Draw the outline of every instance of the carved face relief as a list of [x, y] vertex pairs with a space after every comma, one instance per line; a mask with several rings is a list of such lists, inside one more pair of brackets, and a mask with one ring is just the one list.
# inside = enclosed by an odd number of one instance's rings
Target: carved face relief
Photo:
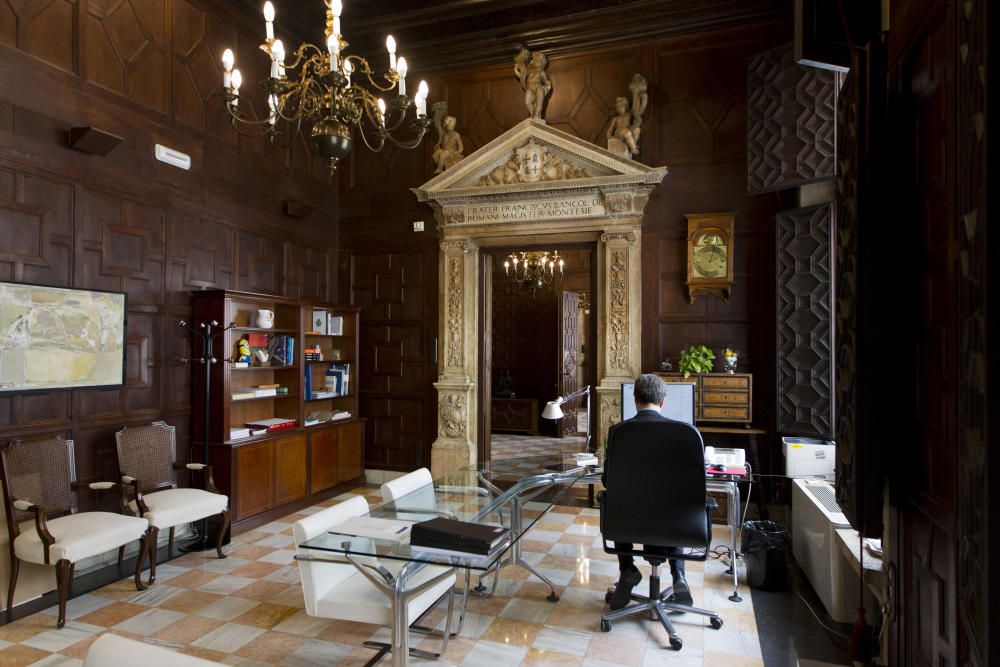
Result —
[[442, 398], [439, 404], [439, 435], [447, 437], [461, 437], [465, 435], [467, 416], [466, 397], [460, 394], [448, 394]]

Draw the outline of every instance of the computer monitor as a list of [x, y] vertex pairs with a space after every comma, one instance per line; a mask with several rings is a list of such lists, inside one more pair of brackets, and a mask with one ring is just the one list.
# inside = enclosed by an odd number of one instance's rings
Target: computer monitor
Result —
[[[694, 425], [695, 407], [695, 383], [664, 382], [666, 389], [666, 395], [661, 413], [664, 417]], [[634, 383], [622, 383], [621, 388], [622, 394], [621, 398], [622, 414], [622, 421], [635, 416], [637, 412], [634, 397]]]

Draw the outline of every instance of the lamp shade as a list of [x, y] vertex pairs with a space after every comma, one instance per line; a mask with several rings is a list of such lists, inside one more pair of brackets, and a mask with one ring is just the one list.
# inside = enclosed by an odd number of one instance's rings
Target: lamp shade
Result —
[[553, 401], [547, 402], [543, 410], [542, 415], [543, 418], [551, 420], [555, 420], [563, 418], [564, 414], [560, 407], [560, 406], [563, 401], [561, 397]]

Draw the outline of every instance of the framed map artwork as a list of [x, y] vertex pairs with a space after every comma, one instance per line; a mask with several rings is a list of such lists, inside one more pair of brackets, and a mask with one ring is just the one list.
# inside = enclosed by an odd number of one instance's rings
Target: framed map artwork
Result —
[[126, 321], [126, 293], [84, 290], [19, 283], [0, 282], [0, 393], [91, 387], [121, 386], [124, 382]]

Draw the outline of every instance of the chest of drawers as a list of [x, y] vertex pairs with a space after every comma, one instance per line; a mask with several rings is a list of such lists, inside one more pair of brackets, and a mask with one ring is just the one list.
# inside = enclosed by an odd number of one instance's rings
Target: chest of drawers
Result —
[[656, 374], [666, 382], [684, 382], [695, 383], [695, 417], [697, 422], [739, 423], [749, 428], [752, 420], [752, 373], [717, 373], [693, 374], [686, 379], [681, 372]]

